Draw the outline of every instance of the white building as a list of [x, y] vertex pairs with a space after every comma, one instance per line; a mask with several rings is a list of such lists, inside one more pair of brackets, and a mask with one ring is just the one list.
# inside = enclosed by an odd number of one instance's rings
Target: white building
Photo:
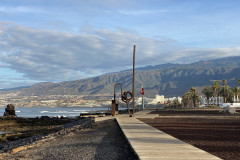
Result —
[[238, 95], [235, 96], [234, 94], [233, 101], [235, 103], [239, 103], [240, 101]]
[[[138, 97], [137, 102], [136, 101], [137, 105], [141, 105], [142, 103], [142, 97]], [[144, 99], [146, 99], [145, 97]]]
[[[138, 100], [134, 102], [138, 105], [142, 105], [142, 97], [138, 97], [137, 99]], [[149, 98], [145, 97], [143, 97], [144, 103], [147, 104], [148, 104]]]
[[[209, 100], [209, 104], [212, 105], [217, 105], [215, 104], [223, 105], [223, 97], [211, 97]], [[207, 98], [206, 97], [202, 97], [201, 95], [200, 100], [200, 105], [207, 105]], [[233, 97], [233, 103], [239, 103], [240, 101], [238, 96], [239, 95]]]
[[[223, 103], [223, 97], [211, 97], [209, 100], [209, 105], [216, 105], [217, 104], [222, 105]], [[206, 97], [202, 97], [201, 95], [200, 100], [200, 105], [207, 105], [208, 104], [207, 99]]]
[[177, 102], [181, 103], [182, 99], [181, 97], [173, 97], [171, 98], [164, 98], [166, 99], [163, 101], [168, 102], [179, 101]]
[[152, 102], [149, 103], [154, 104], [155, 104], [155, 105], [159, 103], [163, 104], [165, 102], [164, 95], [155, 95], [155, 97], [152, 101]]

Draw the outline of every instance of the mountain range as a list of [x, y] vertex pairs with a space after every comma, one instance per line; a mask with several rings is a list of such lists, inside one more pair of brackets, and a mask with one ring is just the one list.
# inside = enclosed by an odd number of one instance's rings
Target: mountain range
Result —
[[[234, 87], [238, 86], [237, 80], [240, 78], [240, 55], [235, 57], [229, 57], [225, 58], [201, 61], [189, 64], [172, 64], [170, 63], [152, 66], [141, 67], [136, 69], [135, 76], [135, 95], [140, 97], [140, 90], [142, 86], [144, 86], [145, 92], [145, 96], [150, 97], [154, 97], [156, 94], [165, 95], [165, 97], [182, 96], [189, 88], [194, 87], [198, 88], [199, 90], [205, 86], [212, 85], [213, 81], [226, 79], [228, 85]], [[37, 95], [35, 96], [44, 95], [83, 95], [106, 94], [113, 94], [113, 87], [115, 83], [121, 83], [123, 87], [123, 90], [132, 90], [132, 70], [126, 70], [119, 72], [106, 74], [90, 78], [79, 80], [55, 83], [50, 82], [38, 83], [32, 86], [9, 90], [8, 92], [17, 92], [22, 96]]]

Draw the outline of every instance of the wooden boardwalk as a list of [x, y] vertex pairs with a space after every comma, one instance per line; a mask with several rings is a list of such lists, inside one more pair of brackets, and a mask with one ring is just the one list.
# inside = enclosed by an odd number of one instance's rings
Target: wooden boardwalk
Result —
[[119, 125], [133, 149], [138, 156], [142, 160], [153, 160], [157, 159], [170, 160], [219, 160], [219, 158], [193, 146], [169, 135], [142, 122], [135, 118], [153, 118], [158, 115], [147, 115], [148, 111], [141, 111], [136, 113], [134, 117], [130, 117], [127, 115], [119, 115], [115, 117]]

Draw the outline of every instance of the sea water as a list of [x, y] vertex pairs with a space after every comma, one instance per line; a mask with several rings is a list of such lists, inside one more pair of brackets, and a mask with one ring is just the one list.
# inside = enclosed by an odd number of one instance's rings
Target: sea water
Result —
[[[15, 113], [17, 117], [33, 118], [38, 117], [44, 116], [55, 117], [62, 117], [60, 116], [67, 117], [74, 117], [78, 116], [82, 113], [96, 112], [101, 111], [108, 111], [109, 109], [109, 107], [70, 107], [16, 107], [15, 109]], [[5, 108], [0, 108], [0, 116], [4, 116], [3, 115], [5, 111]]]

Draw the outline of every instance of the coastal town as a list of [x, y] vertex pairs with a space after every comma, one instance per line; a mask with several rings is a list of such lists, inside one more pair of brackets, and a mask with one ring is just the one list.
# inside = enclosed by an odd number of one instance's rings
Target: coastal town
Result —
[[[17, 107], [97, 107], [110, 105], [110, 101], [106, 98], [109, 96], [104, 96], [100, 99], [98, 95], [92, 96], [72, 95], [57, 95], [37, 96], [17, 96], [13, 94], [9, 93], [10, 94], [1, 94], [0, 97], [0, 107], [4, 107], [8, 104], [13, 104]], [[98, 99], [96, 101], [95, 97], [96, 98]]]
[[[5, 94], [0, 94], [0, 107], [5, 107], [9, 104], [13, 104], [17, 107], [110, 107], [112, 102], [110, 101], [114, 98], [111, 94], [107, 94], [85, 95], [62, 95], [32, 96], [20, 96], [14, 93], [9, 93]], [[179, 101], [177, 102], [181, 103], [182, 99], [181, 97], [175, 97], [167, 98], [163, 96], [165, 95], [156, 95], [156, 96], [152, 98], [144, 97], [144, 102], [145, 104], [154, 105], [165, 104], [168, 102]], [[138, 97], [135, 97], [135, 102], [138, 106], [142, 104], [142, 96]], [[122, 106], [125, 106], [125, 103], [121, 103]], [[119, 101], [121, 101], [120, 99], [119, 97]]]

